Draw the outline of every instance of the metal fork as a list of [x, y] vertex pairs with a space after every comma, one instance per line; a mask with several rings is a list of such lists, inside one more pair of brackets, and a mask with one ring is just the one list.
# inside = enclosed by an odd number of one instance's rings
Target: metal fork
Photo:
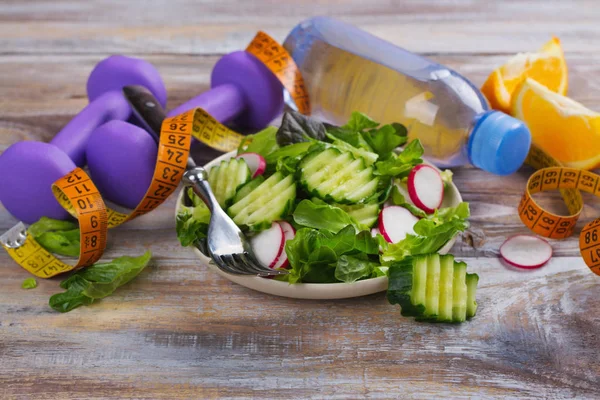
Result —
[[208, 207], [211, 213], [205, 249], [210, 257], [221, 270], [230, 274], [267, 276], [287, 274], [287, 271], [274, 270], [263, 266], [257, 261], [247, 239], [238, 227], [219, 205], [207, 181], [208, 175], [205, 169], [201, 167], [196, 167], [185, 172], [183, 178], [184, 183], [192, 187], [194, 192], [201, 198]]

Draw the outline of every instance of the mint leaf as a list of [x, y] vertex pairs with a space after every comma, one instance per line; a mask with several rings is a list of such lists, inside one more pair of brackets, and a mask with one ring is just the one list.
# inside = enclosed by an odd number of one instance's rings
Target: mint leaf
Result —
[[22, 283], [21, 288], [26, 289], [32, 289], [37, 287], [37, 281], [33, 278], [26, 278]]

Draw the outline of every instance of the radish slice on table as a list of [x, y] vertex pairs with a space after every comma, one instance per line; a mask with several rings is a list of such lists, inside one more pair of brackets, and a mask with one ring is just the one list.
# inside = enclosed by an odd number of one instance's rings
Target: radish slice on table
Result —
[[385, 208], [380, 212], [379, 219], [379, 230], [387, 242], [396, 243], [404, 239], [408, 233], [414, 234], [413, 228], [419, 218], [415, 217], [411, 212], [404, 208], [399, 206], [390, 206]]
[[236, 158], [240, 159], [244, 159], [252, 173], [252, 178], [261, 175], [265, 172], [266, 166], [266, 162], [263, 156], [257, 153], [244, 153], [237, 156]]
[[500, 248], [500, 253], [503, 259], [508, 263], [516, 267], [530, 269], [538, 268], [547, 263], [552, 256], [553, 250], [550, 244], [546, 241], [538, 237], [531, 235], [516, 235], [507, 239]]
[[285, 249], [285, 242], [294, 239], [296, 231], [292, 225], [285, 221], [279, 221], [278, 223], [281, 227], [284, 237], [284, 246], [282, 251], [272, 268], [274, 269], [281, 268], [287, 268], [289, 264], [288, 258]]
[[259, 233], [251, 239], [251, 246], [258, 262], [267, 267], [273, 268], [284, 249], [285, 237], [282, 228], [278, 223], [274, 222], [270, 228]]
[[444, 184], [440, 174], [436, 169], [431, 166], [425, 164], [421, 164], [414, 167], [409, 174], [407, 184], [410, 198], [415, 205], [427, 213], [433, 213], [436, 209], [440, 207], [443, 201], [444, 193]]

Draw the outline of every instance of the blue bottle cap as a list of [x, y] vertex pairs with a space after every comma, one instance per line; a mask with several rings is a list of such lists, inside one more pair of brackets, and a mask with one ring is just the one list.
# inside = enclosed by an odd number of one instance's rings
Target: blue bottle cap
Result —
[[469, 159], [474, 166], [497, 175], [508, 175], [517, 171], [525, 161], [531, 145], [531, 135], [529, 130], [523, 122], [499, 111], [490, 111], [480, 117], [469, 138], [468, 149]]

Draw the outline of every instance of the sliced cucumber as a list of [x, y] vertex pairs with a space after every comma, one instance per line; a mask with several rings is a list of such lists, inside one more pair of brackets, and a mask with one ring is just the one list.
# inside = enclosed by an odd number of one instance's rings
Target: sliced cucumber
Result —
[[339, 203], [352, 204], [358, 203], [370, 196], [377, 190], [378, 178], [373, 175], [373, 168], [367, 167], [364, 158], [355, 158], [352, 153], [332, 148], [310, 153], [299, 162], [300, 181], [303, 186], [310, 194], [325, 200]]
[[466, 264], [463, 262], [459, 262], [454, 264], [453, 293], [453, 308], [452, 313], [454, 322], [462, 322], [466, 320], [467, 297], [466, 276]]
[[296, 185], [291, 175], [285, 176], [278, 172], [273, 175], [243, 196], [228, 209], [228, 213], [236, 224], [240, 226], [245, 226], [252, 230], [258, 230], [270, 227], [272, 222], [284, 218], [290, 210], [296, 195]]
[[362, 204], [354, 205], [338, 204], [334, 205], [340, 208], [347, 212], [357, 223], [363, 225], [367, 228], [371, 228], [378, 220], [380, 211], [379, 204], [375, 203], [369, 204]]
[[261, 184], [265, 181], [264, 176], [260, 175], [243, 185], [243, 186], [239, 187], [233, 199], [233, 204], [239, 201]]
[[467, 303], [466, 316], [468, 319], [473, 317], [476, 313], [477, 307], [476, 296], [475, 296], [479, 278], [478, 274], [468, 273], [466, 275], [467, 297]]
[[477, 274], [467, 274], [465, 262], [456, 262], [452, 255], [429, 254], [415, 257], [410, 257], [390, 265], [388, 272], [389, 283], [388, 288], [388, 301], [393, 304], [400, 304], [402, 316], [413, 316], [420, 320], [443, 322], [462, 322], [475, 315], [477, 305], [475, 297], [478, 280]]
[[440, 257], [440, 287], [438, 313], [438, 321], [443, 322], [452, 322], [453, 291], [453, 281], [454, 259], [453, 255], [445, 255]]
[[440, 258], [438, 254], [432, 254], [427, 257], [427, 281], [426, 288], [425, 309], [424, 316], [436, 319], [438, 315], [439, 311], [440, 283]]
[[232, 159], [222, 161], [219, 165], [212, 167], [209, 172], [208, 182], [217, 200], [222, 207], [226, 207], [231, 201], [235, 195], [237, 188], [243, 185], [251, 179], [251, 173], [249, 167], [243, 159], [230, 158]]

